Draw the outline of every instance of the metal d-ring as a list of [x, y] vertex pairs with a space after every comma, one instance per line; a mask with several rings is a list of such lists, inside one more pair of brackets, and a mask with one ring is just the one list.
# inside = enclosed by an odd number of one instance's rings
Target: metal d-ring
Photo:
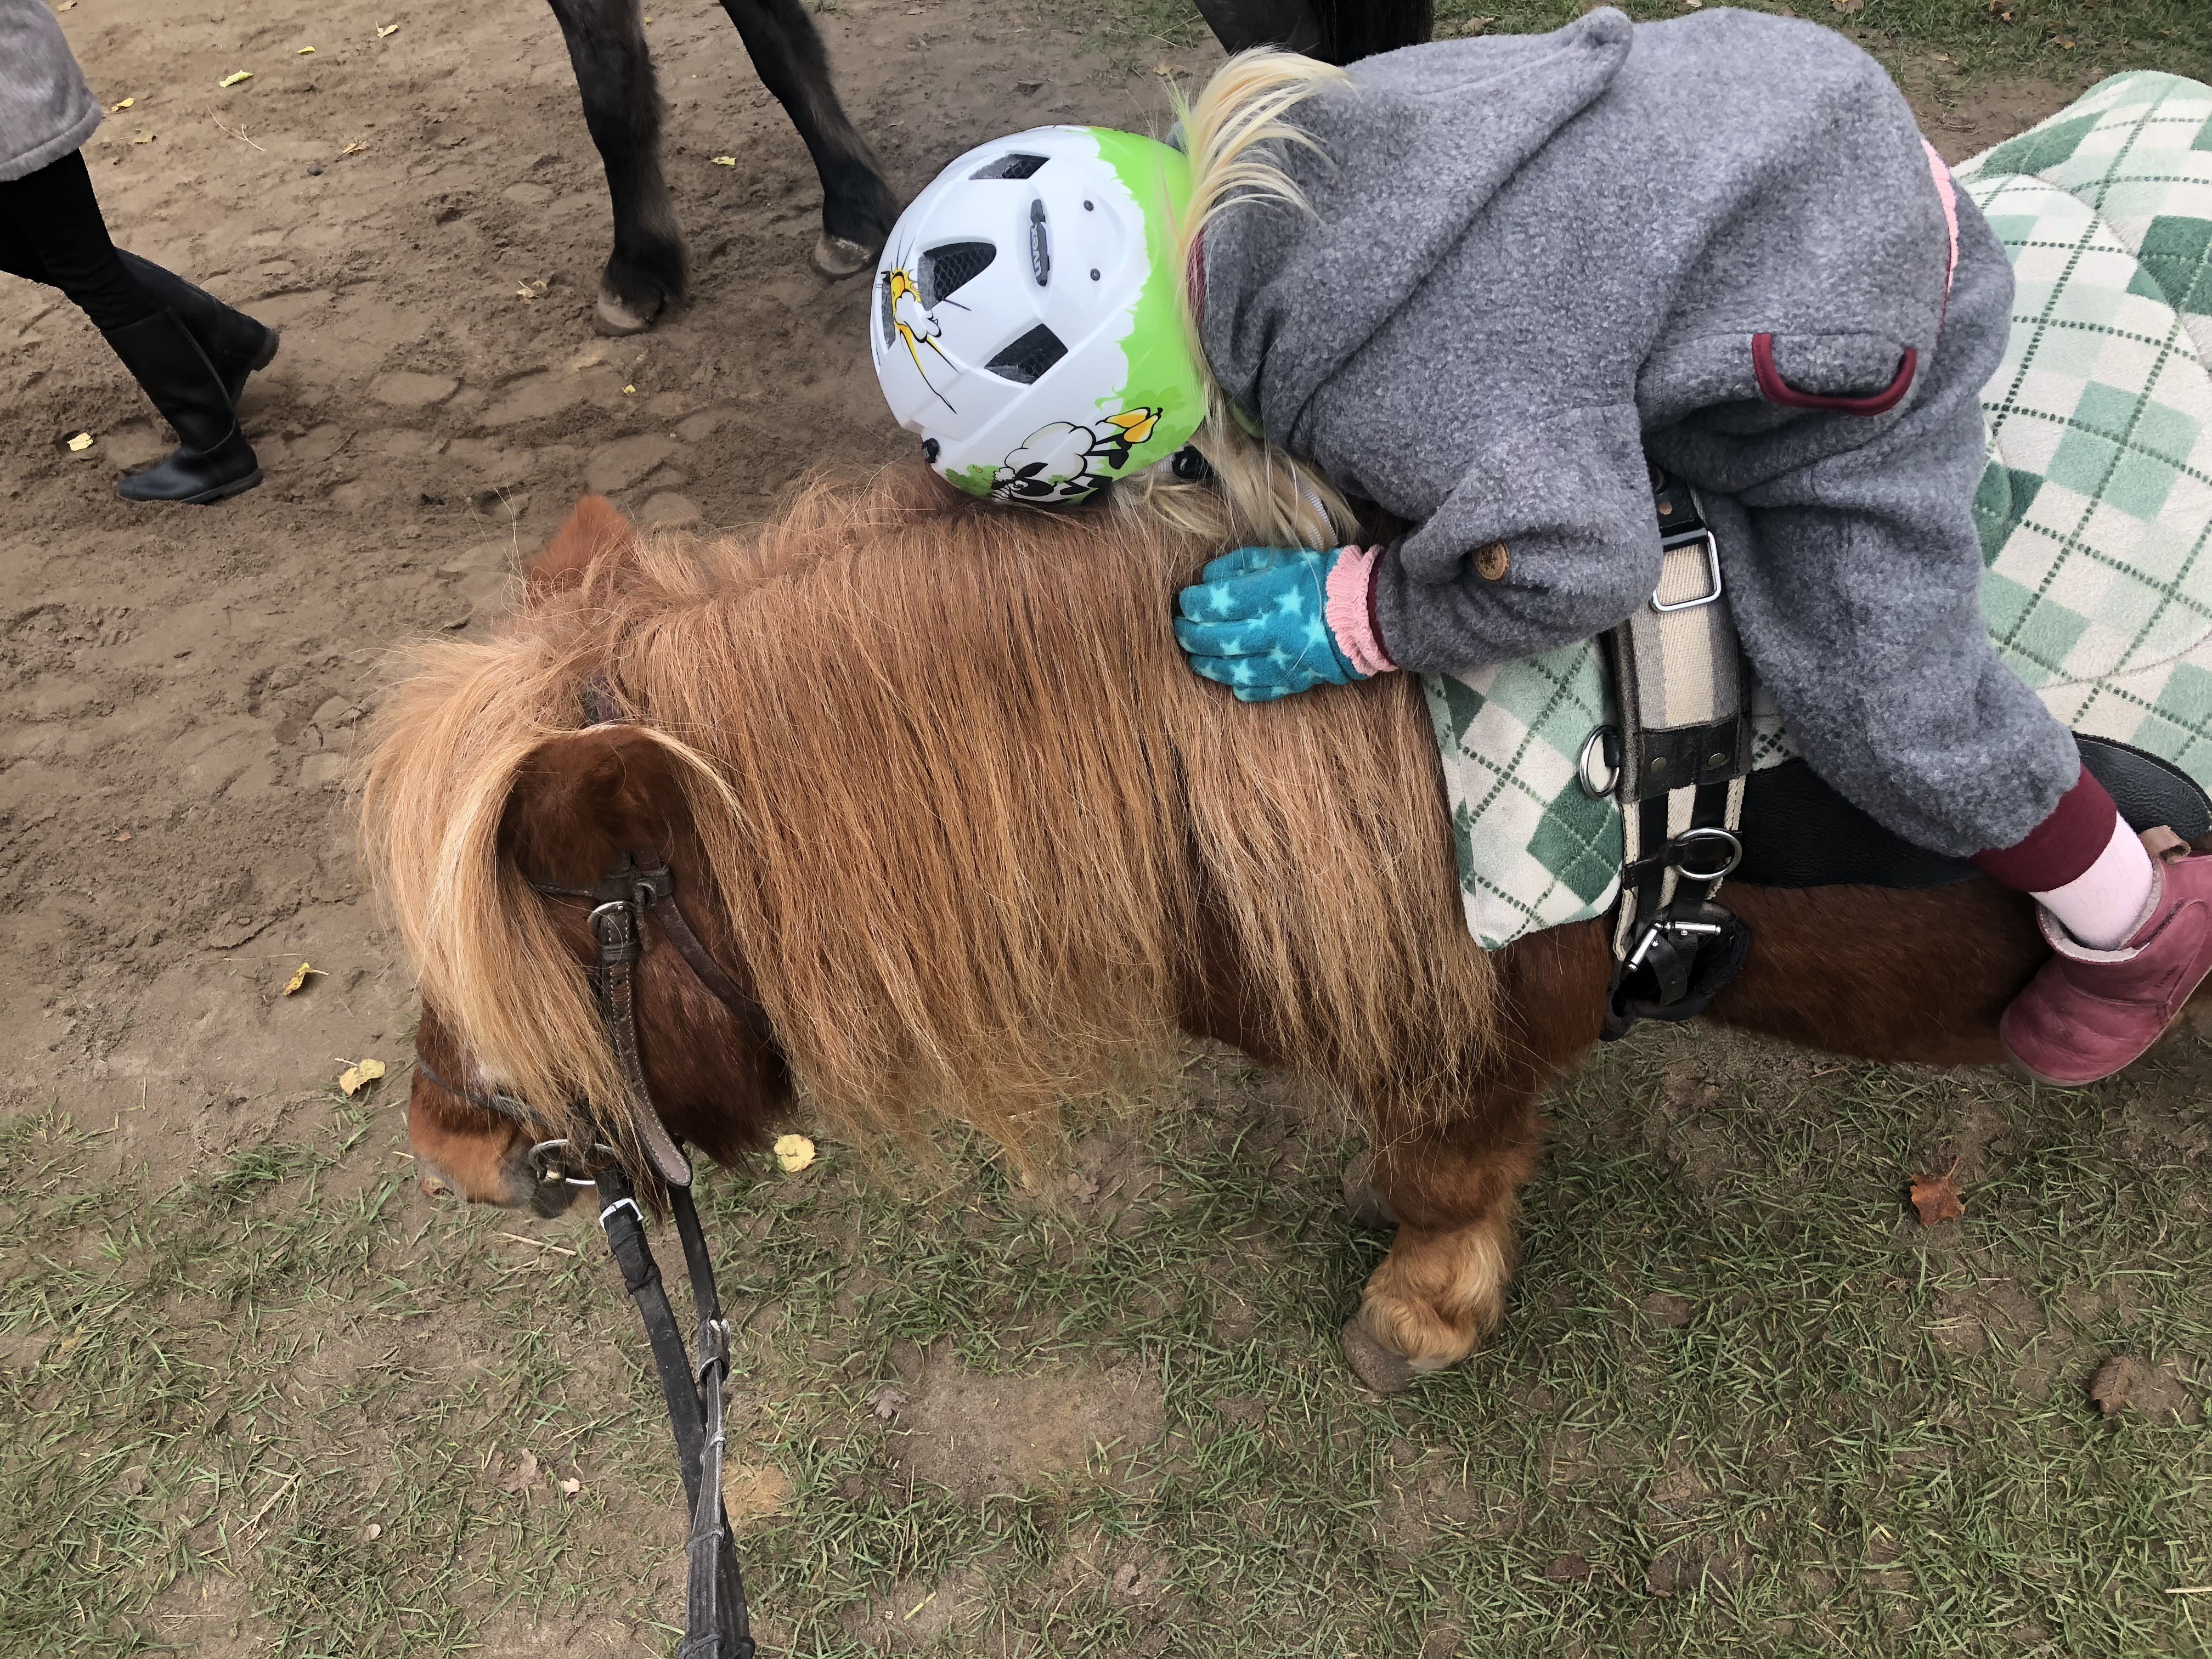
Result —
[[1585, 794], [1595, 800], [1613, 794], [1620, 781], [1620, 767], [1616, 759], [1609, 759], [1607, 751], [1609, 746], [1617, 745], [1618, 734], [1614, 728], [1603, 725], [1593, 729], [1579, 752], [1577, 767], [1579, 783]]
[[[1716, 883], [1728, 876], [1741, 862], [1744, 851], [1738, 836], [1728, 830], [1716, 825], [1689, 829], [1675, 838], [1673, 848], [1674, 867], [1680, 878], [1692, 882]], [[1723, 861], [1713, 871], [1693, 871], [1682, 861], [1693, 847], [1717, 842], [1722, 850]]]

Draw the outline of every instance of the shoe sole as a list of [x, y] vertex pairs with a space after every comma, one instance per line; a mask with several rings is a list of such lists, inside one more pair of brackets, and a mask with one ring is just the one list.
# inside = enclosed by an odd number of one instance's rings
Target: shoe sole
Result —
[[276, 354], [279, 348], [280, 339], [278, 332], [275, 328], [264, 325], [267, 338], [263, 347], [247, 365], [248, 373], [258, 372], [266, 368]]
[[179, 497], [149, 497], [127, 495], [118, 487], [117, 493], [119, 499], [137, 504], [163, 505], [210, 504], [258, 486], [264, 478], [262, 471], [257, 467], [249, 476], [192, 495]]

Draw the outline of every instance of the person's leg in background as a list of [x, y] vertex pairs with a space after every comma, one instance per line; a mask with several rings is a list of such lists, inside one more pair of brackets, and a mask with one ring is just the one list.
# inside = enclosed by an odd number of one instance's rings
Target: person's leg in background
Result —
[[157, 465], [121, 480], [117, 492], [125, 499], [210, 502], [252, 487], [261, 480], [258, 462], [234, 417], [234, 405], [248, 375], [273, 358], [278, 340], [273, 331], [149, 261], [118, 252], [110, 240], [82, 156], [74, 152], [42, 169], [0, 185], [0, 269], [60, 289], [86, 313], [181, 439], [180, 447]]

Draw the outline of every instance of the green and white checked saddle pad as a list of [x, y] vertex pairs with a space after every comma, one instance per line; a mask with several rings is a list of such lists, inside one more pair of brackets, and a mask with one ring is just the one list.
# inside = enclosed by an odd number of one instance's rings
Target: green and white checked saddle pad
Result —
[[[2166, 73], [2143, 70], [2106, 79], [2063, 112], [1964, 164], [1954, 175], [2006, 244], [2017, 281], [2010, 350], [1983, 394], [1990, 457], [1974, 501], [1987, 566], [1981, 605], [1999, 653], [2075, 730], [2124, 741], [2167, 758], [2212, 788], [2212, 88]], [[1467, 675], [1423, 677], [1452, 814], [1467, 920], [1478, 943], [1494, 950], [1529, 932], [1604, 915], [1616, 895], [1623, 843], [1618, 806], [1581, 790], [1576, 760], [1592, 730], [1612, 720], [1597, 645], [1593, 641]], [[1772, 766], [1796, 753], [1777, 710], [1763, 692], [1755, 701], [1755, 766]]]

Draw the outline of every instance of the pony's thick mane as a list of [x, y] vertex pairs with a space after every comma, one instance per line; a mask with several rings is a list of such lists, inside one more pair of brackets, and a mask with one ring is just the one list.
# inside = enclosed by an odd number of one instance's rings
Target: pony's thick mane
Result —
[[1174, 593], [1208, 551], [1135, 514], [1027, 512], [969, 501], [914, 465], [859, 486], [808, 486], [780, 517], [746, 537], [646, 536], [630, 557], [595, 562], [579, 587], [533, 597], [497, 639], [422, 643], [380, 720], [364, 805], [364, 852], [403, 931], [427, 1000], [487, 1075], [554, 1115], [572, 1098], [609, 1123], [632, 1113], [574, 959], [502, 844], [501, 816], [532, 753], [583, 725], [582, 688], [592, 677], [674, 757], [729, 925], [793, 1069], [818, 1106], [853, 1130], [910, 1129], [923, 1108], [954, 1115], [1025, 1156], [1065, 1097], [1126, 1084], [1172, 1060], [1178, 986], [1189, 983], [1202, 929], [1234, 939], [1255, 1024], [1276, 1051], [1370, 1107], [1418, 1107], [1468, 1072], [1495, 1037], [1493, 974], [1462, 927], [1428, 722], [1409, 677], [1249, 707], [1191, 676], [1168, 627]]

